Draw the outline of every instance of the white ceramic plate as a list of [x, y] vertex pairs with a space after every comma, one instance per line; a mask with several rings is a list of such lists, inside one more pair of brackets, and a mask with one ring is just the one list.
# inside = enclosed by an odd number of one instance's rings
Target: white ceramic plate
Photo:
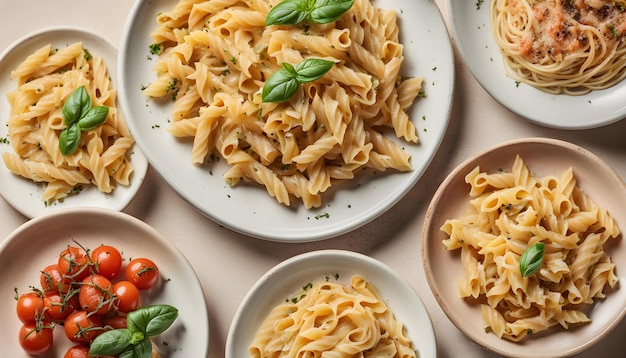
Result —
[[[107, 244], [117, 247], [126, 259], [140, 257], [150, 258], [158, 265], [161, 276], [161, 284], [154, 288], [142, 292], [142, 305], [162, 303], [171, 305], [179, 309], [179, 316], [175, 322], [159, 339], [169, 343], [165, 357], [206, 357], [208, 352], [209, 328], [206, 304], [201, 286], [191, 265], [177, 248], [150, 226], [127, 214], [107, 209], [91, 208], [73, 208], [62, 210], [33, 219], [16, 229], [0, 246], [0, 270], [4, 278], [0, 281], [0, 309], [4, 322], [0, 327], [0, 342], [4, 356], [15, 357], [28, 357], [19, 346], [17, 333], [21, 325], [15, 313], [14, 287], [21, 293], [29, 291], [29, 285], [39, 286], [39, 274], [44, 267], [55, 262], [60, 252], [75, 240], [91, 250], [101, 244]], [[45, 357], [61, 357], [71, 345], [61, 327], [56, 327], [54, 349]]]
[[416, 350], [421, 358], [433, 358], [437, 356], [435, 335], [429, 315], [418, 295], [409, 283], [399, 274], [376, 259], [354, 252], [339, 250], [324, 250], [310, 252], [293, 257], [282, 262], [271, 269], [253, 286], [243, 300], [231, 324], [226, 343], [226, 358], [249, 357], [248, 348], [258, 328], [269, 313], [271, 309], [296, 293], [307, 283], [338, 274], [338, 281], [347, 284], [353, 275], [360, 274], [375, 287], [399, 321], [403, 322]]
[[564, 129], [587, 129], [610, 124], [626, 117], [626, 105], [623, 100], [626, 96], [626, 80], [609, 89], [597, 91], [581, 96], [558, 95], [548, 94], [526, 84], [517, 85], [515, 81], [506, 75], [502, 58], [491, 32], [489, 15], [490, 9], [490, 0], [485, 0], [478, 8], [477, 1], [448, 0], [448, 9], [452, 35], [461, 55], [472, 73], [485, 90], [496, 100], [511, 111], [535, 123], [549, 127]]
[[[80, 194], [67, 197], [61, 202], [57, 202], [48, 206], [40, 199], [45, 187], [13, 174], [8, 170], [0, 158], [0, 193], [7, 202], [22, 214], [30, 218], [36, 217], [63, 208], [87, 206], [107, 208], [121, 210], [125, 208], [140, 188], [148, 168], [148, 162], [139, 149], [135, 146], [130, 157], [134, 170], [129, 187], [119, 185], [111, 194], [100, 193], [95, 186], [87, 185]], [[73, 27], [55, 27], [44, 29], [21, 38], [3, 52], [0, 57], [0, 138], [6, 139], [8, 135], [8, 129], [6, 123], [9, 116], [10, 107], [4, 95], [6, 92], [14, 90], [16, 85], [11, 78], [11, 71], [29, 55], [46, 44], [51, 44], [55, 47], [65, 47], [78, 41], [82, 41], [84, 47], [97, 54], [103, 58], [115, 87], [117, 88], [117, 52], [114, 46], [102, 37], [87, 30]], [[11, 145], [6, 143], [0, 143], [0, 157], [2, 152], [13, 152]]]
[[623, 285], [626, 280], [626, 250], [623, 238], [612, 240], [605, 247], [616, 267], [616, 272], [621, 282], [616, 290], [606, 289], [607, 298], [599, 301], [588, 311], [591, 322], [567, 331], [558, 327], [525, 339], [522, 343], [514, 343], [485, 332], [485, 325], [478, 305], [471, 305], [459, 297], [457, 282], [463, 271], [458, 250], [450, 252], [446, 250], [441, 241], [448, 236], [439, 229], [447, 219], [459, 217], [469, 205], [469, 187], [464, 180], [465, 175], [479, 164], [481, 171], [497, 172], [501, 167], [510, 172], [516, 153], [520, 155], [534, 176], [560, 175], [571, 166], [579, 187], [599, 205], [606, 208], [616, 221], [622, 232], [626, 229], [626, 184], [611, 168], [595, 155], [584, 149], [571, 143], [545, 138], [530, 138], [507, 142], [477, 154], [460, 165], [445, 179], [433, 197], [426, 215], [422, 238], [422, 254], [427, 280], [437, 300], [450, 320], [469, 337], [480, 345], [501, 355], [514, 357], [571, 356], [588, 348], [602, 339], [619, 323], [626, 313], [626, 290]]
[[418, 128], [421, 145], [403, 145], [412, 156], [413, 171], [408, 173], [367, 174], [349, 182], [341, 183], [323, 196], [324, 206], [315, 210], [307, 210], [301, 205], [290, 208], [277, 203], [261, 186], [241, 184], [230, 188], [222, 177], [227, 168], [224, 159], [210, 168], [191, 165], [191, 143], [178, 140], [166, 131], [171, 114], [171, 102], [164, 105], [146, 99], [140, 89], [156, 79], [152, 70], [156, 57], [149, 58], [150, 34], [155, 27], [155, 15], [171, 8], [172, 2], [165, 0], [136, 1], [128, 19], [120, 48], [119, 65], [120, 97], [126, 110], [130, 129], [150, 163], [180, 196], [211, 219], [231, 229], [252, 236], [274, 241], [299, 242], [323, 239], [339, 235], [371, 221], [396, 203], [417, 181], [432, 159], [444, 135], [450, 115], [454, 78], [453, 54], [445, 25], [436, 4], [427, 0], [378, 0], [373, 3], [379, 7], [397, 9], [400, 21], [406, 60], [404, 74], [424, 75], [427, 98], [419, 100], [412, 108], [411, 117]]

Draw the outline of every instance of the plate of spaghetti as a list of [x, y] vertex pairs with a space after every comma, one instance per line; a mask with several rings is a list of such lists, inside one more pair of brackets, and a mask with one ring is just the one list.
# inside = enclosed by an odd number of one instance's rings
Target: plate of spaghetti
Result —
[[399, 274], [378, 260], [359, 253], [341, 250], [321, 250], [298, 255], [279, 263], [260, 278], [243, 300], [231, 324], [226, 344], [226, 358], [245, 357], [314, 356], [334, 353], [339, 356], [388, 357], [412, 357], [433, 358], [437, 356], [436, 342], [431, 320], [419, 296], [408, 282]]
[[446, 130], [451, 107], [455, 64], [445, 24], [436, 4], [426, 0], [414, 1], [355, 0], [339, 2], [351, 5], [336, 19], [308, 20], [294, 24], [266, 24], [271, 12], [282, 1], [222, 2], [207, 1], [194, 4], [159, 0], [137, 2], [127, 21], [120, 49], [120, 93], [133, 135], [155, 169], [178, 194], [207, 217], [239, 233], [268, 240], [294, 242], [320, 240], [340, 235], [370, 222], [399, 201], [423, 173], [436, 152]]
[[[106, 39], [85, 29], [73, 27], [52, 27], [29, 34], [18, 40], [0, 55], [0, 86], [1, 100], [0, 153], [0, 194], [13, 207], [27, 217], [33, 218], [61, 208], [88, 206], [120, 210], [124, 209], [139, 190], [148, 169], [148, 161], [137, 148], [121, 113], [117, 96], [117, 50]], [[65, 118], [64, 108], [72, 93], [78, 93], [81, 88], [85, 95], [80, 102], [85, 105], [82, 115], [74, 119], [87, 118], [75, 137], [73, 151], [63, 153], [61, 142], [70, 143], [62, 139], [64, 130], [69, 127]], [[94, 114], [97, 109], [103, 110], [100, 124], [88, 125], [86, 120], [97, 119], [97, 115], [87, 115], [91, 109]], [[74, 123], [74, 129], [80, 128]]]
[[553, 357], [572, 356], [593, 346], [618, 327], [626, 314], [626, 292], [621, 284], [626, 278], [623, 266], [626, 259], [622, 231], [626, 224], [624, 206], [626, 187], [621, 177], [597, 156], [583, 148], [568, 142], [547, 138], [523, 138], [502, 143], [472, 156], [450, 173], [434, 194], [426, 214], [422, 237], [422, 256], [427, 279], [436, 299], [449, 319], [474, 342], [502, 356], [527, 357], [548, 356]]
[[626, 116], [626, 107], [621, 100], [626, 94], [626, 13], [623, 1], [575, 1], [566, 4], [560, 1], [547, 0], [537, 1], [481, 0], [477, 2], [448, 1], [451, 30], [460, 52], [473, 75], [491, 96], [511, 111], [535, 123], [550, 127], [564, 129], [583, 129], [599, 127], [618, 121]]

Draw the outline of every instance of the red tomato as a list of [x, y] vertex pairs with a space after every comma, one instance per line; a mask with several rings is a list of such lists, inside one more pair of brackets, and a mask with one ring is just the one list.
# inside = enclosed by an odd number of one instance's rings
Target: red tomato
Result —
[[127, 328], [126, 316], [125, 316], [117, 314], [115, 315], [110, 317], [108, 316], [102, 317], [102, 321], [105, 326], [108, 326], [113, 329]]
[[81, 309], [101, 315], [108, 313], [114, 309], [114, 300], [112, 288], [112, 283], [105, 277], [97, 274], [89, 276], [82, 281], [79, 296], [79, 301]]
[[115, 299], [115, 304], [117, 307], [118, 311], [126, 313], [136, 310], [139, 306], [140, 298], [140, 293], [138, 288], [132, 283], [128, 281], [119, 281], [114, 284], [112, 289]]
[[84, 345], [77, 345], [70, 347], [68, 350], [65, 354], [63, 358], [89, 358], [89, 347]]
[[122, 257], [120, 252], [115, 247], [104, 245], [102, 245], [93, 250], [90, 258], [95, 266], [93, 271], [109, 279], [117, 277], [121, 270], [122, 266]]
[[44, 312], [44, 301], [41, 294], [33, 291], [21, 295], [18, 299], [16, 307], [17, 315], [22, 323], [32, 323], [41, 318]]
[[69, 246], [61, 252], [58, 259], [58, 266], [60, 271], [63, 275], [71, 277], [75, 282], [79, 282], [89, 275], [89, 269], [90, 259], [83, 249], [73, 246]]
[[45, 293], [54, 292], [66, 293], [70, 289], [71, 283], [71, 279], [63, 276], [59, 268], [58, 264], [53, 264], [46, 267], [41, 271], [40, 280], [40, 284], [42, 289]]
[[80, 310], [82, 311], [76, 311], [69, 315], [64, 324], [64, 330], [66, 335], [72, 342], [79, 343], [89, 343], [104, 331], [101, 319], [96, 315], [89, 315], [86, 311]]
[[35, 356], [42, 355], [49, 351], [53, 344], [53, 331], [52, 326], [44, 324], [44, 327], [37, 327], [35, 323], [26, 323], [20, 328], [18, 338], [19, 342], [23, 350], [27, 353]]
[[52, 321], [56, 322], [60, 322], [65, 320], [75, 309], [80, 307], [79, 299], [77, 295], [73, 295], [70, 297], [64, 294], [63, 296], [57, 293], [46, 293], [43, 300], [44, 302], [45, 311], [44, 311], [46, 318]]
[[146, 258], [137, 258], [130, 261], [125, 270], [127, 280], [134, 284], [138, 289], [143, 290], [153, 287], [159, 279], [159, 271], [154, 262]]

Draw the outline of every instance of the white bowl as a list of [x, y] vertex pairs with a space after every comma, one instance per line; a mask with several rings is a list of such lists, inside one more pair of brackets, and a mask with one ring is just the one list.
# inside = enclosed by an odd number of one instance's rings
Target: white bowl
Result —
[[156, 26], [154, 17], [160, 12], [170, 10], [174, 4], [168, 0], [138, 0], [129, 14], [120, 45], [119, 68], [120, 98], [124, 106], [131, 131], [152, 166], [177, 193], [203, 214], [222, 225], [240, 233], [268, 240], [286, 242], [302, 242], [320, 240], [340, 235], [370, 222], [398, 202], [413, 186], [429, 165], [441, 142], [449, 120], [452, 100], [454, 76], [454, 58], [445, 23], [435, 3], [427, 0], [379, 0], [374, 5], [397, 10], [405, 59], [402, 71], [404, 75], [424, 75], [427, 97], [419, 99], [411, 108], [410, 115], [418, 130], [421, 144], [402, 145], [412, 156], [413, 171], [404, 173], [381, 173], [363, 172], [354, 179], [337, 184], [323, 195], [324, 206], [310, 211], [302, 205], [287, 207], [276, 202], [262, 186], [241, 184], [231, 189], [222, 176], [228, 169], [224, 159], [209, 166], [196, 166], [191, 163], [191, 141], [176, 139], [166, 130], [171, 119], [171, 101], [154, 101], [146, 98], [140, 89], [156, 79], [153, 67], [157, 58], [150, 55], [151, 33]]
[[605, 289], [608, 298], [599, 301], [588, 311], [591, 322], [569, 330], [555, 327], [545, 332], [526, 338], [521, 344], [498, 338], [494, 333], [486, 333], [479, 306], [471, 304], [459, 297], [457, 282], [463, 271], [458, 250], [448, 251], [441, 242], [448, 237], [440, 228], [446, 220], [459, 217], [469, 205], [469, 185], [464, 182], [465, 175], [479, 164], [481, 171], [496, 172], [500, 167], [509, 172], [517, 153], [521, 156], [528, 168], [534, 176], [560, 175], [571, 166], [578, 184], [588, 196], [612, 215], [622, 230], [626, 229], [626, 184], [610, 167], [599, 158], [583, 148], [567, 142], [546, 138], [529, 138], [506, 142], [473, 156], [457, 167], [442, 183], [434, 195], [426, 214], [422, 238], [422, 255], [426, 276], [436, 299], [449, 319], [470, 338], [480, 345], [500, 355], [520, 357], [556, 356], [571, 356], [588, 348], [599, 341], [618, 325], [626, 313], [626, 291], [622, 285], [626, 280], [626, 253], [622, 239], [612, 240], [605, 247], [616, 267], [616, 274], [621, 282], [616, 289]]
[[226, 358], [238, 358], [249, 356], [248, 349], [258, 328], [274, 306], [279, 304], [302, 288], [306, 283], [338, 274], [339, 281], [347, 285], [352, 275], [359, 274], [374, 286], [399, 321], [403, 322], [416, 350], [421, 358], [433, 358], [437, 357], [435, 336], [430, 318], [419, 296], [408, 282], [396, 272], [376, 259], [354, 252], [339, 250], [320, 250], [299, 255], [286, 260], [277, 265], [260, 278], [244, 298], [231, 324], [226, 343]]
[[[123, 210], [134, 197], [140, 188], [146, 175], [148, 167], [148, 162], [136, 145], [131, 150], [130, 160], [134, 169], [129, 186], [118, 185], [110, 194], [101, 193], [94, 185], [85, 185], [85, 189], [77, 195], [72, 195], [61, 201], [57, 201], [50, 205], [46, 205], [41, 199], [41, 195], [45, 189], [42, 185], [16, 175], [10, 172], [0, 157], [0, 195], [14, 208], [28, 218], [32, 218], [53, 212], [60, 209], [88, 206], [106, 208], [116, 210]], [[65, 47], [81, 40], [84, 47], [102, 58], [106, 65], [114, 87], [118, 88], [117, 75], [117, 51], [113, 45], [101, 36], [88, 30], [76, 27], [50, 27], [27, 35], [13, 43], [0, 56], [0, 91], [3, 95], [0, 101], [0, 116], [3, 120], [0, 130], [0, 138], [8, 138], [8, 128], [5, 121], [9, 116], [10, 106], [3, 94], [15, 89], [16, 84], [11, 78], [11, 71], [29, 55], [43, 46], [49, 44], [58, 48]], [[0, 155], [5, 152], [14, 152], [10, 144], [0, 143]]]
[[[195, 272], [188, 261], [176, 247], [151, 227], [130, 215], [107, 209], [89, 208], [72, 208], [57, 211], [31, 220], [19, 227], [3, 241], [0, 247], [0, 270], [4, 278], [0, 281], [0, 311], [4, 321], [0, 328], [0, 343], [4, 357], [29, 357], [20, 347], [17, 336], [21, 324], [15, 312], [16, 306], [14, 288], [20, 293], [29, 292], [29, 286], [39, 286], [40, 271], [49, 264], [55, 263], [60, 252], [75, 240], [91, 250], [101, 244], [112, 245], [120, 250], [126, 262], [131, 258], [144, 257], [151, 258], [160, 269], [161, 284], [141, 294], [142, 305], [162, 303], [171, 305], [179, 309], [179, 316], [173, 325], [158, 339], [157, 343], [164, 341], [170, 345], [160, 347], [168, 351], [166, 357], [206, 357], [208, 353], [209, 324], [204, 294]], [[65, 336], [62, 327], [56, 327], [54, 348], [46, 357], [61, 357], [72, 344]]]

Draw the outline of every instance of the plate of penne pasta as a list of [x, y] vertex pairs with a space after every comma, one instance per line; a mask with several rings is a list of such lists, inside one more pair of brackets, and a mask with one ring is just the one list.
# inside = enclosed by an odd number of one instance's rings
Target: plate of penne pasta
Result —
[[437, 151], [449, 122], [454, 78], [454, 59], [445, 25], [436, 4], [430, 1], [357, 0], [337, 2], [331, 14], [318, 10], [282, 16], [293, 1], [254, 1], [246, 3], [198, 2], [137, 1], [128, 18], [120, 46], [119, 67], [120, 97], [128, 116], [130, 129], [152, 166], [178, 194], [206, 216], [239, 233], [271, 241], [298, 242], [320, 240], [338, 236], [372, 221], [400, 200], [415, 184]]
[[114, 46], [104, 38], [87, 30], [74, 27], [52, 27], [27, 35], [17, 41], [0, 55], [0, 93], [4, 94], [0, 106], [1, 122], [0, 131], [2, 162], [0, 166], [0, 194], [8, 203], [25, 216], [33, 218], [61, 208], [89, 206], [120, 210], [125, 208], [140, 188], [148, 168], [148, 162], [134, 142], [119, 106], [116, 74], [117, 52]]
[[449, 319], [472, 340], [499, 355], [522, 357], [549, 356], [553, 357], [572, 356], [593, 346], [618, 326], [626, 313], [626, 293], [624, 289], [626, 253], [623, 247], [623, 231], [626, 226], [626, 184], [614, 170], [594, 154], [572, 143], [548, 138], [525, 138], [502, 143], [473, 156], [457, 167], [443, 182], [434, 195], [426, 215], [422, 238], [422, 254], [427, 280], [438, 302]]

